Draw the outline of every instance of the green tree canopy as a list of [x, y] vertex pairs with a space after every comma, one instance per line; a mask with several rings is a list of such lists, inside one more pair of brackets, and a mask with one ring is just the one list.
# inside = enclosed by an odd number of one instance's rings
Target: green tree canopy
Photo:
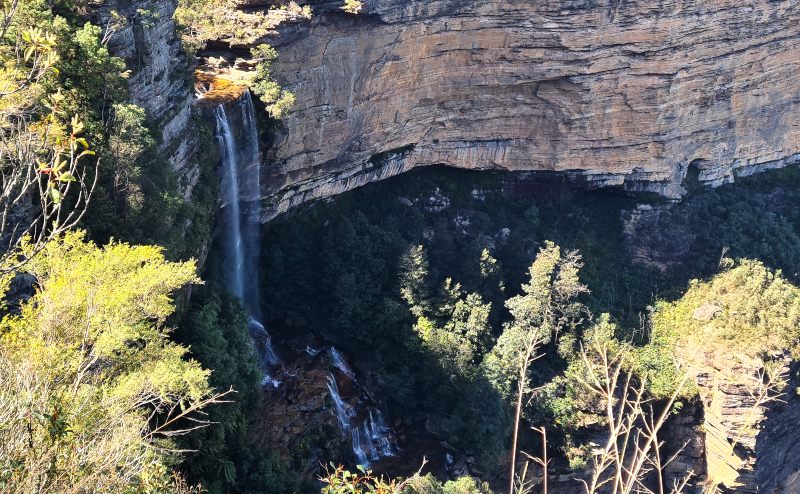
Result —
[[522, 285], [523, 293], [508, 300], [506, 304], [513, 318], [505, 327], [495, 346], [484, 361], [486, 375], [506, 398], [512, 397], [514, 384], [520, 377], [520, 362], [526, 362], [534, 357], [534, 348], [548, 343], [562, 331], [573, 327], [582, 316], [585, 307], [575, 298], [589, 290], [579, 281], [578, 273], [582, 265], [580, 255], [573, 250], [562, 254], [561, 248], [548, 240], [540, 251], [529, 269], [529, 282]]
[[653, 380], [653, 392], [657, 395], [669, 395], [679, 375], [676, 362], [689, 366], [701, 363], [713, 363], [719, 370], [732, 369], [741, 363], [746, 365], [755, 360], [767, 361], [788, 352], [795, 358], [800, 354], [800, 290], [786, 280], [780, 270], [771, 270], [758, 260], [740, 260], [734, 268], [720, 272], [708, 281], [694, 280], [681, 298], [674, 302], [659, 302], [653, 315], [651, 344], [641, 350], [640, 358], [640, 372], [649, 374]]
[[25, 267], [36, 279], [36, 295], [22, 303], [18, 314], [5, 316], [0, 326], [0, 488], [5, 492], [167, 492], [177, 489], [170, 477], [173, 448], [171, 438], [187, 425], [179, 420], [213, 400], [207, 379], [210, 374], [187, 356], [187, 349], [170, 341], [165, 321], [174, 309], [172, 292], [189, 283], [197, 283], [194, 262], [176, 263], [165, 261], [161, 248], [114, 243], [101, 248], [85, 241], [83, 232], [70, 233], [50, 244]]

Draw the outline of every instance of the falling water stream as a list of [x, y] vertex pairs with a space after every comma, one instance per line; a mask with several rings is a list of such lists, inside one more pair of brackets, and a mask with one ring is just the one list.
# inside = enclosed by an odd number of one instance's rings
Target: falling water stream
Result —
[[[388, 457], [394, 456], [396, 450], [391, 429], [387, 424], [381, 411], [374, 407], [367, 407], [366, 412], [362, 412], [360, 425], [354, 424], [359, 415], [356, 410], [343, 399], [339, 391], [335, 374], [331, 373], [328, 378], [328, 389], [334, 404], [334, 410], [339, 423], [341, 432], [345, 435], [349, 433], [354, 454], [360, 465], [367, 467], [372, 462]], [[331, 364], [346, 378], [355, 381], [355, 373], [338, 350], [331, 346], [330, 351]]]
[[331, 361], [334, 366], [350, 379], [355, 379], [354, 373], [352, 369], [347, 364], [340, 352], [333, 347], [331, 347], [330, 350]]
[[236, 104], [241, 113], [242, 137], [237, 140], [232, 131], [231, 118], [224, 105], [217, 106], [215, 111], [217, 136], [221, 158], [222, 219], [220, 236], [225, 264], [224, 283], [229, 292], [241, 300], [250, 318], [249, 329], [257, 348], [265, 376], [263, 385], [277, 387], [281, 384], [270, 376], [270, 371], [281, 363], [272, 346], [270, 335], [259, 321], [261, 317], [258, 272], [260, 249], [260, 156], [254, 106], [249, 91], [246, 91]]
[[[215, 109], [217, 136], [221, 158], [222, 217], [220, 234], [225, 266], [224, 283], [228, 291], [242, 301], [250, 319], [249, 330], [259, 354], [264, 375], [264, 388], [277, 388], [281, 384], [271, 373], [282, 364], [274, 350], [269, 334], [260, 321], [261, 317], [258, 272], [260, 248], [260, 158], [253, 102], [249, 91], [243, 94], [232, 111], [241, 111], [241, 135], [234, 136], [231, 116], [222, 104]], [[370, 463], [395, 454], [392, 432], [379, 409], [370, 406], [358, 410], [340, 395], [336, 374], [330, 373], [327, 385], [342, 434], [352, 441], [353, 452], [360, 465], [368, 466]], [[355, 374], [343, 357], [335, 348], [330, 347], [330, 363], [346, 379], [355, 382]], [[307, 345], [305, 352], [313, 358], [321, 351]]]

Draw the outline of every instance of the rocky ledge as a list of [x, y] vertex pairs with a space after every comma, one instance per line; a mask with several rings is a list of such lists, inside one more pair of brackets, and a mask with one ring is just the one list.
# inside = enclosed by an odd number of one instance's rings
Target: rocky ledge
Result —
[[476, 169], [565, 171], [589, 186], [651, 191], [676, 199], [686, 193], [682, 183], [689, 169], [696, 168], [700, 181], [712, 185], [733, 181], [734, 177], [796, 161], [800, 152], [800, 88], [795, 79], [800, 70], [800, 4], [794, 0], [741, 2], [733, 0], [684, 1], [608, 0], [501, 0], [366, 0], [359, 15], [343, 13], [339, 0], [314, 1], [312, 21], [279, 27], [279, 34], [262, 40], [277, 46], [281, 57], [274, 71], [279, 82], [296, 93], [297, 104], [265, 156], [264, 220], [299, 203], [328, 196], [420, 166], [437, 164]]

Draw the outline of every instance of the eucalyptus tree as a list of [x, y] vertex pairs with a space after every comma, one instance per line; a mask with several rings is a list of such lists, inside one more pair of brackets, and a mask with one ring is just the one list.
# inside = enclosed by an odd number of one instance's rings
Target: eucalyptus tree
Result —
[[515, 411], [512, 443], [509, 492], [513, 492], [515, 483], [515, 473], [519, 431], [524, 399], [533, 389], [529, 377], [529, 369], [533, 362], [542, 356], [539, 352], [542, 346], [558, 338], [558, 334], [579, 324], [585, 312], [585, 307], [576, 299], [580, 294], [588, 292], [587, 287], [579, 281], [578, 273], [583, 264], [578, 251], [562, 251], [560, 247], [549, 241], [542, 248], [529, 269], [530, 281], [522, 286], [523, 293], [508, 300], [505, 304], [513, 318], [505, 326], [495, 346], [484, 361], [485, 372], [504, 396], [514, 400]]

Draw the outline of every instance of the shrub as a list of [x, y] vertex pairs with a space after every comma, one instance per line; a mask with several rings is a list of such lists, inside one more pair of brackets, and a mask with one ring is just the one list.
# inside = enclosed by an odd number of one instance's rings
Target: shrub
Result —
[[63, 492], [78, 491], [112, 493], [129, 491], [172, 492], [176, 487], [170, 470], [178, 454], [171, 438], [181, 433], [181, 420], [215, 401], [208, 383], [209, 372], [187, 357], [187, 349], [170, 341], [165, 321], [175, 308], [170, 294], [187, 283], [198, 283], [193, 262], [177, 263], [165, 261], [161, 248], [114, 243], [101, 248], [85, 241], [83, 232], [71, 233], [48, 246], [25, 267], [36, 278], [37, 294], [22, 304], [18, 315], [6, 316], [0, 324], [0, 457], [0, 490], [7, 492]]
[[363, 6], [363, 2], [360, 0], [345, 0], [344, 4], [342, 8], [345, 12], [352, 14], [358, 14], [362, 10]]
[[271, 73], [271, 67], [273, 63], [277, 58], [277, 52], [274, 48], [267, 44], [262, 44], [250, 50], [252, 55], [258, 62], [254, 78], [250, 85], [251, 91], [258, 96], [261, 101], [265, 104], [267, 110], [274, 118], [279, 119], [287, 115], [295, 103], [295, 95], [291, 92], [281, 88], [279, 84], [273, 80]]

